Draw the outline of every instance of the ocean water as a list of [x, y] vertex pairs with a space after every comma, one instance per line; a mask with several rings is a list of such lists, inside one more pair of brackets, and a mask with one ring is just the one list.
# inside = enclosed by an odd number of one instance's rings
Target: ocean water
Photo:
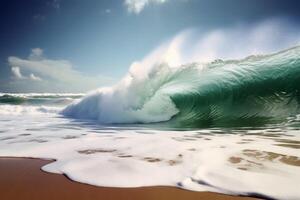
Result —
[[42, 167], [43, 171], [64, 174], [74, 181], [100, 186], [119, 187], [133, 187], [163, 185], [198, 191], [210, 191], [228, 194], [245, 195], [274, 199], [300, 199], [300, 114], [299, 110], [300, 90], [300, 47], [297, 47], [269, 55], [250, 56], [242, 60], [216, 61], [208, 64], [194, 63], [176, 67], [171, 67], [163, 63], [142, 69], [131, 69], [121, 82], [110, 88], [102, 88], [88, 94], [0, 94], [0, 156], [27, 157], [52, 159], [56, 161]]

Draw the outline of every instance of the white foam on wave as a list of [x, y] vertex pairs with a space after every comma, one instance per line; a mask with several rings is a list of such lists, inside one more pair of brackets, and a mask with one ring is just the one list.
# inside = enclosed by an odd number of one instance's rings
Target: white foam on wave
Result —
[[163, 92], [164, 81], [166, 81], [175, 73], [166, 65], [157, 65], [157, 67], [152, 69], [146, 74], [141, 75], [138, 71], [132, 69], [118, 84], [110, 88], [102, 88], [88, 95], [81, 100], [75, 102], [67, 107], [62, 113], [65, 115], [77, 118], [90, 119], [96, 120], [102, 123], [147, 123], [167, 121], [173, 116], [178, 113], [178, 110], [168, 95]]
[[[287, 146], [293, 144], [298, 144], [300, 140], [299, 131], [285, 128], [276, 128], [260, 130], [232, 130], [234, 134], [229, 134], [226, 130], [212, 129], [193, 131], [163, 131], [133, 127], [109, 127], [93, 125], [86, 125], [63, 118], [56, 118], [51, 115], [41, 115], [37, 118], [21, 116], [0, 115], [0, 156], [32, 157], [37, 158], [55, 159], [56, 161], [44, 166], [43, 170], [54, 173], [65, 174], [73, 180], [98, 186], [121, 187], [134, 187], [162, 185], [180, 187], [191, 190], [200, 191], [211, 191], [232, 194], [250, 194], [255, 193], [281, 199], [300, 199], [299, 185], [300, 175], [300, 154], [299, 149]], [[14, 125], [18, 120], [18, 126]]]

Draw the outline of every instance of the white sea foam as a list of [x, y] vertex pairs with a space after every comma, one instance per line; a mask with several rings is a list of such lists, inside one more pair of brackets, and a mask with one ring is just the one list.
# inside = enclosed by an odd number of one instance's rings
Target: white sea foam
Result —
[[134, 78], [130, 75], [128, 75], [117, 85], [112, 88], [103, 88], [86, 96], [86, 97], [79, 102], [77, 101], [66, 108], [63, 112], [64, 115], [86, 119], [93, 119], [103, 123], [138, 123], [140, 122], [147, 123], [167, 121], [178, 112], [178, 111], [168, 95], [162, 94], [156, 91], [158, 86], [160, 88], [160, 80], [156, 79], [162, 77], [149, 77], [147, 82], [143, 79]]
[[[24, 115], [13, 116], [0, 114], [0, 156], [32, 157], [37, 158], [56, 159], [56, 161], [44, 166], [43, 170], [54, 173], [65, 174], [73, 180], [94, 185], [116, 187], [132, 187], [162, 185], [181, 187], [185, 189], [200, 191], [212, 191], [231, 194], [251, 194], [255, 193], [281, 199], [300, 199], [299, 185], [300, 175], [300, 153], [297, 148], [300, 142], [299, 130], [280, 128], [269, 128], [253, 130], [241, 129], [211, 129], [192, 131], [161, 131], [150, 128], [128, 127], [109, 127], [72, 121], [68, 119], [58, 118], [54, 115], [41, 115], [37, 118]], [[18, 120], [18, 126], [15, 125]]]

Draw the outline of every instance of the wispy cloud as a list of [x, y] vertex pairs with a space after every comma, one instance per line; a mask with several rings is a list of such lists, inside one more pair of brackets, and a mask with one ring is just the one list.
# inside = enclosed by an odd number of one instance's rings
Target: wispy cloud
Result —
[[36, 81], [40, 81], [43, 79], [39, 78], [41, 77], [35, 76], [32, 72], [29, 77], [29, 79]]
[[30, 56], [31, 60], [33, 58], [41, 58], [43, 54], [43, 49], [39, 48], [35, 48], [31, 50]]
[[11, 66], [11, 70], [14, 78], [19, 79], [23, 79], [23, 76], [20, 71], [20, 68], [16, 66], [12, 67]]
[[46, 16], [41, 14], [37, 14], [33, 16], [33, 19], [36, 21], [44, 21], [46, 18]]
[[48, 6], [49, 5], [55, 9], [58, 9], [56, 10], [60, 9], [61, 5], [60, 6], [61, 0], [52, 0], [48, 2]]
[[66, 91], [85, 91], [99, 87], [105, 85], [110, 84], [114, 81], [111, 78], [102, 76], [91, 76], [83, 74], [79, 71], [75, 70], [71, 62], [67, 60], [55, 60], [46, 58], [44, 54], [42, 49], [36, 48], [31, 50], [29, 57], [25, 59], [13, 56], [8, 57], [8, 62], [11, 68], [13, 79], [16, 83], [14, 84], [28, 84], [29, 88], [34, 82], [39, 81], [41, 85], [42, 89], [49, 91], [59, 90], [60, 89]]
[[[58, 11], [61, 7], [61, 0], [47, 0], [45, 3], [45, 4], [47, 7]], [[32, 16], [32, 19], [38, 22], [42, 22], [46, 20], [47, 18], [47, 14], [43, 13], [36, 13], [36, 14]]]
[[128, 12], [138, 14], [148, 5], [151, 4], [162, 4], [168, 1], [169, 0], [125, 0], [125, 2], [124, 3], [127, 8]]
[[19, 67], [15, 66], [13, 67], [11, 67], [12, 75], [13, 73], [13, 78], [17, 80], [24, 80], [28, 79], [27, 80], [39, 81], [43, 80], [41, 78], [37, 76], [32, 73], [28, 76], [29, 77], [23, 75], [21, 72]]

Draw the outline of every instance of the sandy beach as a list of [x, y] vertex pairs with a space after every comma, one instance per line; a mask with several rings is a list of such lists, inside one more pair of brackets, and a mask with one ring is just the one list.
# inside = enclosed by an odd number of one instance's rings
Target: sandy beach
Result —
[[40, 167], [52, 161], [48, 161], [39, 159], [15, 158], [0, 158], [0, 191], [1, 199], [10, 200], [15, 200], [19, 199], [26, 200], [38, 200], [42, 199], [47, 200], [77, 200], [100, 199], [111, 200], [120, 199], [141, 200], [175, 200], [179, 199], [192, 200], [196, 199], [215, 200], [249, 200], [255, 198], [245, 197], [238, 197], [207, 192], [195, 192], [169, 187], [154, 187], [132, 188], [115, 188], [99, 187], [78, 183], [70, 180], [66, 177], [62, 175], [46, 173], [41, 171]]

